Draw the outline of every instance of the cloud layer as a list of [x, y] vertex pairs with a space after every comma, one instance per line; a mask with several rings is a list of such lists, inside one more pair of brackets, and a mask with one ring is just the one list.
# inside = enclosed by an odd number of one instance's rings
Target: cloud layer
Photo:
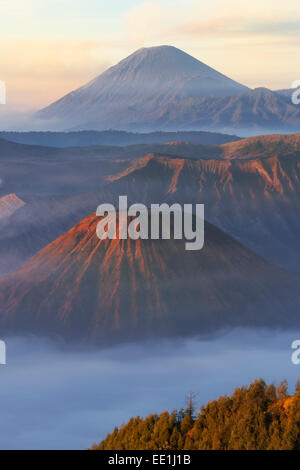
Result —
[[199, 392], [198, 406], [223, 394], [230, 394], [237, 385], [248, 384], [256, 378], [262, 377], [268, 382], [279, 382], [285, 377], [289, 380], [292, 391], [300, 371], [299, 367], [291, 364], [291, 342], [297, 338], [297, 333], [252, 332], [240, 330], [232, 333], [209, 339], [135, 344], [130, 344], [100, 351], [90, 350], [68, 350], [63, 345], [36, 338], [7, 338], [7, 366], [0, 366], [0, 448], [5, 449], [58, 449], [82, 449], [101, 439], [117, 425], [128, 420], [130, 416], [141, 415], [185, 406], [185, 398], [190, 391]]

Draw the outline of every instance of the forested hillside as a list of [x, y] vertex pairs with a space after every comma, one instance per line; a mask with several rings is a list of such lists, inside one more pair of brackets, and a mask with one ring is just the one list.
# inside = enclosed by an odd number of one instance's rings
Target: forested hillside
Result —
[[165, 411], [160, 415], [153, 414], [143, 419], [139, 417], [133, 418], [119, 429], [117, 427], [98, 445], [93, 445], [93, 450], [261, 450], [300, 450], [300, 382], [296, 387], [295, 395], [289, 396], [285, 380], [277, 388], [273, 385], [267, 385], [261, 378], [247, 387], [237, 388], [231, 396], [222, 396], [218, 400], [209, 402], [206, 406], [201, 407], [199, 414], [195, 415], [193, 403], [191, 399], [186, 409], [169, 413]]

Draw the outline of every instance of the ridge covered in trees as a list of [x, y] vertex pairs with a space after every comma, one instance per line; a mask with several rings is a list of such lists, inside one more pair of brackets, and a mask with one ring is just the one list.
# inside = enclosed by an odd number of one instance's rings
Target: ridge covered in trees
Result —
[[300, 450], [300, 382], [297, 383], [295, 395], [289, 396], [287, 382], [283, 381], [277, 388], [273, 384], [268, 385], [261, 379], [255, 381], [248, 387], [237, 388], [231, 396], [222, 396], [217, 400], [209, 402], [206, 406], [202, 406], [199, 413], [195, 416], [195, 408], [192, 395], [186, 409], [170, 412], [164, 411], [160, 415], [152, 414], [143, 419], [139, 417], [131, 418], [128, 423], [117, 428], [97, 445], [92, 446], [92, 450]]

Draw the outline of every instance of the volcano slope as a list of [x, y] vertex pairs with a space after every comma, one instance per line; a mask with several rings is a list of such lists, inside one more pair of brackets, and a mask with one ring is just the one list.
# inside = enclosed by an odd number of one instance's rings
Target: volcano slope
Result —
[[31, 258], [17, 270], [0, 280], [0, 292], [1, 332], [7, 334], [26, 332], [50, 335], [55, 334], [70, 340], [109, 341], [135, 340], [150, 337], [190, 336], [207, 333], [224, 328], [244, 326], [257, 327], [282, 327], [299, 326], [299, 278], [270, 264], [208, 222], [205, 226], [205, 245], [202, 251], [185, 251], [185, 240], [99, 240], [96, 234], [96, 227], [101, 218], [91, 215]]
[[209, 154], [203, 148], [197, 159], [182, 158], [164, 154], [153, 153], [133, 162], [126, 170], [108, 177], [109, 192], [117, 194], [126, 194], [131, 202], [142, 202], [146, 204], [157, 202], [200, 203], [205, 204], [205, 218], [273, 263], [278, 264], [288, 269], [300, 271], [300, 252], [299, 248], [300, 220], [300, 134], [282, 136], [278, 135], [264, 136], [246, 139], [236, 142], [208, 148]]

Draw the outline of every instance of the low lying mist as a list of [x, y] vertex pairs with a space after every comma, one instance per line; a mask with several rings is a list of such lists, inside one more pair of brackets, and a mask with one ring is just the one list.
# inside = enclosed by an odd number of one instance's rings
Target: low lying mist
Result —
[[127, 344], [102, 350], [68, 349], [62, 343], [31, 337], [6, 338], [7, 365], [0, 367], [0, 449], [83, 449], [100, 440], [117, 425], [127, 421], [132, 416], [141, 415], [184, 407], [186, 395], [191, 391], [199, 393], [198, 406], [223, 394], [230, 394], [235, 387], [248, 384], [256, 378], [263, 377], [265, 381], [278, 383], [286, 377], [293, 393], [295, 383], [300, 374], [300, 366], [291, 365], [292, 346], [292, 341], [300, 338], [300, 332], [278, 332], [237, 330], [233, 332], [202, 340], [178, 340]]

